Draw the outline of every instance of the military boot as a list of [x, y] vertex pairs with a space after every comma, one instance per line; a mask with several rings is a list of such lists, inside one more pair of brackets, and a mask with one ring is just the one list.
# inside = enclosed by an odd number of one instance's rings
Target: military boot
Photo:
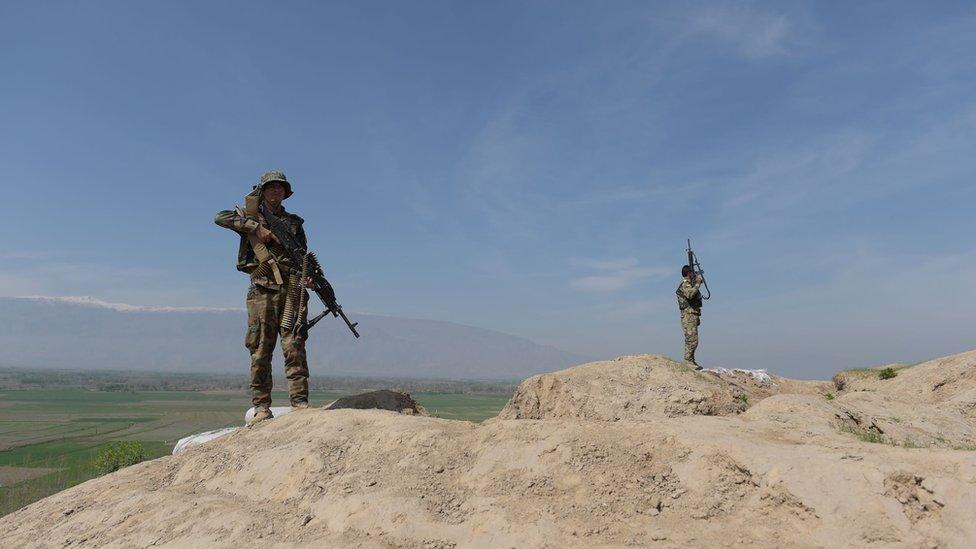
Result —
[[698, 364], [697, 363], [694, 359], [686, 359], [685, 362], [695, 370], [698, 371], [703, 370], [703, 367]]
[[271, 411], [268, 407], [258, 407], [252, 419], [248, 423], [248, 425], [253, 425], [260, 422], [274, 417]]
[[304, 410], [308, 409], [310, 405], [307, 401], [293, 401], [291, 404], [292, 411]]

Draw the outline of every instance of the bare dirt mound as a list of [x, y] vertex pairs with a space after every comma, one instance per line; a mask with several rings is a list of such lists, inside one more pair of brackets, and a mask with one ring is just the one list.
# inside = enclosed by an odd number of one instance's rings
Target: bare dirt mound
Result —
[[[540, 397], [538, 409], [568, 414], [547, 419], [496, 419], [481, 425], [377, 410], [302, 410], [185, 451], [81, 484], [0, 519], [0, 537], [6, 546], [79, 547], [159, 545], [175, 547], [263, 545], [273, 546], [468, 547], [677, 546], [971, 547], [976, 544], [976, 451], [875, 444], [840, 429], [846, 395], [822, 395], [822, 386], [784, 381], [764, 396], [746, 380], [680, 370], [661, 357], [627, 357], [606, 363], [601, 374], [588, 364], [575, 371], [590, 382], [589, 402], [600, 412], [588, 416], [579, 403], [583, 381], [569, 379], [574, 373], [558, 372], [563, 388], [535, 393], [544, 396], [571, 396], [573, 405]], [[607, 363], [625, 363], [635, 378], [608, 378]], [[748, 395], [747, 411], [725, 406], [725, 395]], [[607, 392], [632, 400], [625, 408], [603, 400]], [[663, 398], [645, 396], [636, 380], [645, 379]], [[730, 415], [704, 415], [700, 410], [730, 410]], [[620, 412], [646, 406], [640, 415], [621, 416]], [[682, 398], [676, 404], [666, 394], [670, 387]], [[707, 396], [684, 403], [689, 392]], [[954, 395], [968, 394], [962, 379]], [[939, 403], [956, 402], [956, 396], [939, 397]]]
[[[840, 372], [834, 378], [839, 390], [847, 392], [877, 392], [895, 399], [930, 404], [945, 404], [959, 409], [969, 415], [976, 417], [976, 350], [936, 359], [915, 365], [896, 364], [867, 369], [862, 369]], [[880, 379], [880, 370], [891, 367], [896, 376], [889, 379]]]
[[[953, 448], [976, 448], [976, 350], [909, 366], [902, 364], [841, 372], [834, 376], [834, 382], [840, 390], [835, 404], [842, 412], [839, 417], [847, 429], [863, 437], [873, 437], [892, 443]], [[891, 368], [895, 376], [884, 380], [880, 374], [885, 368]]]
[[724, 416], [742, 413], [752, 404], [771, 395], [782, 392], [815, 393], [829, 385], [821, 382], [802, 382], [766, 375], [760, 380], [742, 371], [695, 371], [684, 364], [659, 355], [620, 356], [614, 360], [595, 362], [552, 373], [533, 376], [522, 383], [511, 400], [498, 417], [502, 419], [543, 419], [572, 418], [603, 421], [640, 420], [655, 421], [660, 418], [694, 415]]

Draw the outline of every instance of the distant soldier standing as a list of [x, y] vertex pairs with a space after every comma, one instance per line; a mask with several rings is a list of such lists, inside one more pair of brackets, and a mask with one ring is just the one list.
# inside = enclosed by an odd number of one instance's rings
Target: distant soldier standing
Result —
[[[307, 331], [285, 331], [280, 329], [282, 316], [290, 288], [289, 274], [301, 271], [301, 266], [293, 265], [273, 234], [265, 225], [264, 218], [257, 209], [258, 200], [263, 201], [270, 211], [288, 225], [291, 232], [304, 246], [306, 241], [302, 218], [285, 210], [282, 201], [294, 194], [284, 172], [270, 171], [262, 176], [252, 195], [248, 197], [246, 209], [226, 210], [216, 214], [215, 224], [233, 230], [241, 235], [237, 269], [250, 275], [251, 283], [246, 300], [248, 316], [248, 326], [245, 338], [245, 345], [251, 356], [250, 386], [255, 414], [253, 423], [273, 417], [270, 408], [273, 383], [271, 369], [272, 355], [280, 331], [286, 379], [292, 408], [308, 408], [308, 370], [305, 345]], [[308, 294], [302, 289], [300, 298], [303, 304], [301, 322], [306, 323]]]
[[685, 362], [694, 366], [697, 371], [702, 369], [695, 360], [695, 354], [699, 341], [698, 328], [700, 324], [701, 309], [703, 302], [700, 287], [703, 281], [702, 277], [694, 272], [693, 266], [684, 265], [681, 272], [683, 278], [676, 291], [677, 299], [681, 315], [681, 322], [684, 334], [684, 358]]

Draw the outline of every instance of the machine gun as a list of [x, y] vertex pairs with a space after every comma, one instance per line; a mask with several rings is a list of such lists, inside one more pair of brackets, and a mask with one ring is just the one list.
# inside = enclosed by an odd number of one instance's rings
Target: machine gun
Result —
[[[324, 276], [324, 272], [313, 253], [307, 251], [291, 231], [287, 224], [271, 212], [263, 202], [258, 206], [268, 228], [284, 249], [294, 267], [302, 269], [296, 288], [299, 293], [296, 300], [287, 300], [292, 302], [291, 309], [286, 305], [285, 317], [290, 325], [284, 328], [297, 330], [302, 328], [309, 329], [330, 312], [334, 317], [341, 317], [356, 338], [361, 337], [356, 328], [359, 323], [352, 323], [346, 316], [337, 300], [333, 287]], [[318, 296], [326, 308], [323, 312], [308, 321], [305, 326], [300, 326], [297, 320], [301, 318], [301, 308], [304, 308], [301, 292], [304, 287], [306, 277], [311, 279], [311, 288]], [[300, 307], [297, 311], [293, 307]]]
[[708, 300], [710, 297], [710, 290], [708, 287], [704, 277], [704, 273], [698, 260], [697, 256], [692, 249], [689, 238], [687, 241], [688, 246], [686, 250], [687, 254], [687, 265], [692, 268], [694, 274], [701, 278], [706, 294], [702, 296], [702, 300]]

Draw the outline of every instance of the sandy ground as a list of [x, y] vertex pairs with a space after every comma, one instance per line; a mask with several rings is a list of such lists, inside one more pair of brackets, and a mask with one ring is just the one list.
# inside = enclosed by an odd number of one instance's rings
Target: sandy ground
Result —
[[766, 385], [747, 377], [692, 372], [663, 357], [644, 355], [594, 363], [526, 380], [500, 416], [481, 425], [385, 411], [348, 409], [299, 411], [166, 458], [140, 464], [64, 491], [0, 519], [0, 539], [11, 546], [74, 547], [220, 546], [489, 547], [637, 546], [972, 547], [976, 544], [976, 451], [965, 449], [976, 433], [976, 351], [900, 370], [896, 378], [882, 382], [868, 374], [840, 391], [830, 382], [796, 382], [773, 377]]

